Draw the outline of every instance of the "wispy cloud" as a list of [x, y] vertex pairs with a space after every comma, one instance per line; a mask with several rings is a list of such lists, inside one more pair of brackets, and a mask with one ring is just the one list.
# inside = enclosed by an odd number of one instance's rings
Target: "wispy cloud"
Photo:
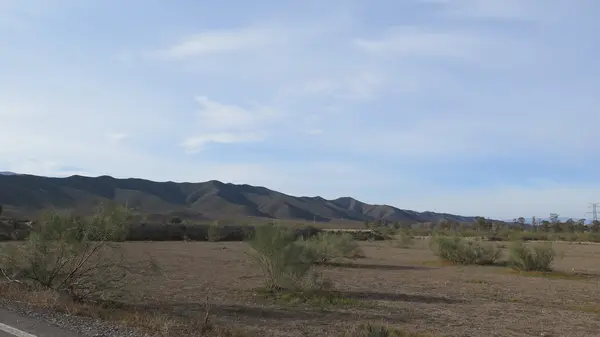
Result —
[[[11, 24], [0, 26], [0, 62], [5, 70], [0, 78], [0, 169], [42, 174], [87, 173], [145, 177], [162, 180], [200, 180], [215, 179], [265, 185], [288, 193], [331, 196], [350, 195], [372, 202], [389, 203], [402, 207], [507, 217], [543, 213], [543, 208], [563, 214], [576, 212], [583, 199], [591, 198], [598, 179], [593, 169], [599, 164], [597, 143], [599, 66], [594, 58], [600, 51], [594, 41], [600, 7], [596, 1], [442, 0], [325, 2], [238, 2], [234, 14], [230, 5], [186, 3], [179, 6], [143, 0], [90, 2], [25, 0], [0, 3], [0, 21]], [[46, 4], [43, 11], [32, 4]]]
[[257, 107], [254, 109], [248, 109], [238, 106], [225, 104], [213, 101], [204, 96], [198, 96], [196, 99], [200, 107], [196, 120], [196, 127], [193, 135], [184, 140], [181, 145], [187, 153], [195, 153], [201, 151], [208, 143], [217, 143], [228, 144], [260, 141], [266, 138], [270, 129], [275, 123], [283, 118], [283, 114], [271, 108], [265, 107]]
[[246, 28], [244, 29], [214, 30], [203, 32], [184, 38], [163, 50], [159, 51], [159, 55], [172, 58], [181, 58], [213, 54], [232, 53], [257, 49], [265, 47], [274, 42], [276, 37], [274, 36], [273, 31], [256, 28]]
[[108, 137], [109, 141], [116, 142], [121, 142], [130, 136], [125, 133], [119, 132], [111, 132], [107, 134], [107, 139]]

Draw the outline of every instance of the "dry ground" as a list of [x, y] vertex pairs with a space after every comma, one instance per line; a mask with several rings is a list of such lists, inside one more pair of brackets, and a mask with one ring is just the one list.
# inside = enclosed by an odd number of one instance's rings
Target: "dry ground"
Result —
[[[148, 278], [137, 284], [130, 284], [131, 291], [129, 300], [146, 305], [159, 312], [174, 313], [187, 317], [203, 317], [207, 295], [214, 321], [219, 324], [264, 332], [264, 336], [312, 336], [323, 335], [322, 331], [333, 333], [359, 321], [383, 322], [410, 330], [425, 332], [440, 336], [600, 336], [600, 245], [555, 243], [557, 250], [564, 253], [564, 257], [555, 264], [558, 273], [550, 275], [518, 275], [503, 267], [444, 266], [437, 262], [424, 240], [417, 240], [416, 246], [407, 249], [396, 248], [389, 242], [370, 242], [360, 243], [368, 258], [350, 261], [348, 265], [325, 267], [324, 272], [343, 296], [354, 300], [334, 306], [295, 305], [276, 303], [255, 290], [261, 286], [262, 277], [247, 254], [249, 247], [244, 243], [226, 243], [192, 242], [181, 243], [149, 242], [124, 244], [130, 254], [153, 255], [164, 269], [164, 277]], [[204, 288], [210, 283], [208, 293]]]

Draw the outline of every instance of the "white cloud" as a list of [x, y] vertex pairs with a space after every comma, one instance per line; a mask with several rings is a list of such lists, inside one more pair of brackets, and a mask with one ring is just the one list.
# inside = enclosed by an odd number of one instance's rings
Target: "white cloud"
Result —
[[194, 135], [187, 137], [180, 145], [184, 148], [187, 153], [196, 153], [200, 151], [209, 143], [217, 143], [228, 144], [260, 141], [266, 138], [274, 124], [279, 121], [284, 117], [282, 113], [271, 108], [267, 107], [257, 107], [254, 109], [247, 109], [239, 106], [220, 103], [212, 100], [204, 96], [200, 96], [195, 99], [200, 106], [196, 120], [197, 120], [196, 127], [193, 131]]
[[201, 136], [196, 136], [185, 139], [181, 144], [187, 154], [197, 153], [203, 150], [205, 146], [211, 143], [230, 144], [251, 142], [255, 142], [263, 140], [265, 136], [251, 133], [211, 133]]
[[274, 42], [275, 38], [273, 31], [255, 28], [247, 28], [243, 29], [219, 30], [213, 30], [199, 33], [183, 39], [177, 43], [159, 52], [163, 56], [174, 58], [182, 58], [212, 54], [229, 53], [252, 50], [263, 48]]
[[[583, 5], [592, 1], [438, 0], [415, 11], [415, 3], [382, 1], [371, 5], [368, 11], [337, 15], [329, 1], [307, 8], [301, 3], [271, 11], [249, 11], [244, 21], [259, 23], [240, 28], [241, 22], [227, 25], [216, 12], [201, 18], [178, 14], [175, 22], [161, 14], [164, 5], [148, 4], [143, 16], [133, 14], [145, 2], [138, 0], [119, 6], [127, 20], [111, 20], [114, 1], [92, 6], [71, 0], [69, 8], [58, 21], [58, 9], [28, 13], [18, 0], [3, 8], [0, 0], [0, 20], [10, 16], [21, 28], [2, 35], [0, 61], [7, 70], [0, 79], [0, 167], [13, 171], [42, 174], [66, 174], [72, 172], [144, 177], [161, 180], [203, 180], [214, 179], [262, 185], [293, 194], [351, 195], [367, 201], [391, 203], [402, 207], [484, 215], [524, 213], [555, 211], [564, 214], [576, 210], [576, 204], [593, 193], [577, 185], [494, 186], [472, 190], [433, 186], [422, 188], [437, 171], [432, 169], [425, 173], [404, 166], [446, 169], [447, 160], [468, 173], [473, 162], [534, 158], [548, 164], [573, 160], [583, 167], [597, 156], [596, 127], [599, 121], [595, 63], [584, 63], [586, 55], [595, 55], [595, 46], [585, 41], [596, 25], [592, 11]], [[87, 27], [84, 35], [79, 34], [77, 17], [84, 17], [92, 11], [122, 34], [110, 34], [102, 26]], [[229, 144], [220, 148], [226, 159], [245, 157], [227, 165], [205, 148], [218, 144]], [[260, 154], [260, 159], [235, 155], [250, 141]], [[268, 13], [292, 13], [290, 20], [274, 20]], [[407, 8], [388, 21], [393, 6]], [[68, 26], [70, 34], [54, 34]], [[540, 202], [528, 202], [538, 192]], [[153, 50], [151, 58], [139, 50]], [[276, 151], [286, 146], [285, 156]], [[28, 5], [45, 1], [27, 0]], [[555, 19], [567, 12], [565, 20]], [[194, 102], [192, 95], [202, 93]]]
[[112, 142], [120, 142], [126, 139], [129, 135], [126, 134], [121, 132], [111, 132], [107, 134], [107, 136], [108, 140]]
[[270, 108], [266, 107], [258, 107], [255, 109], [248, 109], [238, 106], [225, 104], [213, 101], [204, 96], [198, 96], [196, 99], [200, 107], [198, 114], [199, 123], [202, 123], [201, 127], [210, 130], [243, 130], [256, 127], [273, 121], [282, 117], [281, 113]]

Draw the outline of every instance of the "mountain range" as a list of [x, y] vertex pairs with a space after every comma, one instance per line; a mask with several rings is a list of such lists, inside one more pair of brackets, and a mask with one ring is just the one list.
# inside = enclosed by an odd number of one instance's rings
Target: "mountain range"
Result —
[[329, 200], [319, 197], [298, 197], [271, 190], [264, 187], [226, 183], [214, 180], [205, 182], [194, 183], [158, 182], [135, 178], [119, 179], [108, 176], [90, 177], [76, 175], [64, 178], [47, 177], [21, 174], [0, 175], [0, 205], [4, 206], [5, 212], [17, 215], [30, 215], [49, 208], [86, 212], [100, 202], [112, 201], [122, 203], [140, 213], [161, 216], [178, 216], [184, 219], [236, 219], [252, 217], [257, 218], [310, 221], [359, 221], [383, 219], [390, 221], [426, 222], [447, 219], [463, 222], [473, 222], [473, 217], [431, 212], [419, 212], [401, 209], [387, 205], [371, 205], [349, 197], [345, 197]]

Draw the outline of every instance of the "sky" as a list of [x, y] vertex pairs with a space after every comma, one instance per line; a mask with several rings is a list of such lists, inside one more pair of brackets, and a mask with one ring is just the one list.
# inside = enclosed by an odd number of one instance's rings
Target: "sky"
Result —
[[546, 217], [551, 212], [570, 217], [588, 217], [588, 202], [600, 202], [600, 89], [600, 21], [600, 2], [596, 0], [344, 0], [315, 1], [237, 0], [210, 1], [202, 0], [0, 0], [0, 171], [52, 176], [84, 175], [145, 178], [160, 181], [196, 181], [217, 180], [263, 186], [289, 194], [330, 198], [350, 196], [362, 201], [421, 211], [425, 210], [504, 219], [535, 216]]

